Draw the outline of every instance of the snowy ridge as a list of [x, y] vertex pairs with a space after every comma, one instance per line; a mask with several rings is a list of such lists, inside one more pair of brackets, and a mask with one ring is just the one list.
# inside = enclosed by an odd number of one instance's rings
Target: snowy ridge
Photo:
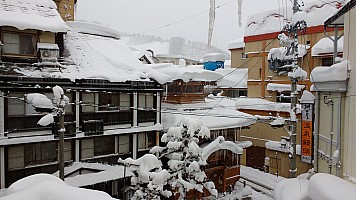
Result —
[[243, 109], [260, 110], [269, 111], [286, 112], [290, 113], [290, 103], [279, 103], [273, 102], [259, 98], [237, 98], [236, 101], [236, 108], [239, 109]]
[[0, 26], [10, 26], [18, 28], [19, 30], [32, 29], [46, 31], [55, 32], [66, 32], [68, 29], [64, 22], [59, 14], [56, 9], [56, 5], [53, 1], [49, 0], [33, 0], [35, 1], [27, 0], [2, 0], [0, 3]]

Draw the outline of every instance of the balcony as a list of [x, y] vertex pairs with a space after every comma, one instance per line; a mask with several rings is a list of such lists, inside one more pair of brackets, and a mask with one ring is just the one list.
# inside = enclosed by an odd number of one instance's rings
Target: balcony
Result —
[[103, 120], [90, 120], [86, 121], [83, 121], [82, 124], [82, 132], [84, 132], [84, 135], [88, 136], [91, 135], [102, 135], [104, 132], [103, 123], [104, 125]]
[[156, 111], [144, 110], [138, 110], [138, 123], [144, 123], [151, 122], [156, 123]]
[[103, 125], [107, 126], [110, 125], [117, 125], [128, 124], [132, 124], [133, 120], [132, 121], [133, 117], [132, 112], [129, 110], [125, 111], [115, 112], [106, 112], [102, 111], [93, 113], [94, 112], [88, 113], [81, 113], [81, 119], [85, 121], [88, 120], [101, 120], [103, 121]]

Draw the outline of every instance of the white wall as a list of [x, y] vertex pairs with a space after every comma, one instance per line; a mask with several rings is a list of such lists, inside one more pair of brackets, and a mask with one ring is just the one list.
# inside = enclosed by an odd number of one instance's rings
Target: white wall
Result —
[[356, 47], [356, 42], [355, 38], [356, 34], [356, 8], [353, 8], [349, 13], [345, 14], [345, 26], [344, 33], [345, 31], [344, 44], [344, 59], [350, 60], [351, 66], [351, 74], [350, 79], [348, 85], [347, 97], [346, 101], [345, 114], [345, 123], [344, 125], [345, 129], [343, 142], [344, 154], [343, 153], [344, 160], [343, 165], [344, 173], [352, 177], [356, 178], [356, 125], [355, 121], [356, 117]]

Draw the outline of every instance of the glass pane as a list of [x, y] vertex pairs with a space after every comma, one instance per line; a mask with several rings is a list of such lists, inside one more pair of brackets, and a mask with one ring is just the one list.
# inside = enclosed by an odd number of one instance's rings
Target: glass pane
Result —
[[154, 104], [153, 99], [154, 101], [153, 95], [147, 95], [146, 98], [146, 108], [153, 108], [154, 106]]
[[21, 35], [20, 36], [20, 53], [22, 54], [33, 55], [34, 53], [34, 46], [32, 37], [34, 36], [27, 34], [23, 34]]
[[41, 151], [42, 157], [42, 162], [40, 163], [48, 163], [57, 161], [57, 143], [55, 142], [45, 142], [47, 143], [42, 143], [42, 153]]
[[146, 133], [139, 133], [138, 136], [138, 149], [145, 149], [147, 148], [146, 137]]
[[130, 149], [129, 150], [130, 144], [129, 146], [130, 139], [129, 135], [122, 135], [124, 136], [119, 136], [119, 153], [129, 153]]
[[96, 137], [98, 138], [94, 138], [94, 154], [95, 156], [111, 154], [115, 153], [115, 138], [113, 137]]
[[128, 94], [120, 94], [120, 109], [123, 110], [128, 110], [130, 107], [130, 95]]
[[[16, 98], [9, 98], [8, 101], [8, 115], [23, 115], [25, 114], [24, 109], [25, 109], [25, 105], [24, 101], [22, 101]], [[9, 96], [14, 97], [23, 98], [24, 96], [24, 94], [16, 93], [10, 93]]]
[[82, 102], [84, 102], [80, 105], [82, 105], [82, 112], [94, 112], [94, 93], [82, 93]]
[[145, 108], [146, 106], [145, 107], [146, 103], [145, 96], [144, 94], [140, 94], [139, 97], [138, 107], [141, 108]]

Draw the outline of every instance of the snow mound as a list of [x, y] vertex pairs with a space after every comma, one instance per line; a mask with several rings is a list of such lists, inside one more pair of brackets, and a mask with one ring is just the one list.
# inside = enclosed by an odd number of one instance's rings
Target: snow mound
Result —
[[348, 70], [352, 69], [351, 68], [349, 61], [345, 60], [341, 62], [333, 65], [329, 67], [322, 67], [324, 66], [317, 67], [313, 69], [310, 76], [311, 78], [311, 82], [316, 83], [314, 82], [319, 82], [338, 81], [345, 81], [348, 77]]

